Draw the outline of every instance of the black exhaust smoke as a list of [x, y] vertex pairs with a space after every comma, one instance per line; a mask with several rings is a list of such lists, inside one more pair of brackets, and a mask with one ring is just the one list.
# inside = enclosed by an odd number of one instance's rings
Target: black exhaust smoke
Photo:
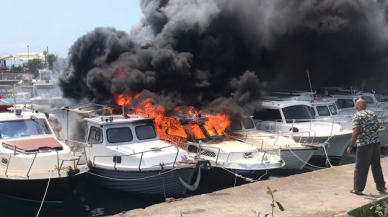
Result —
[[145, 97], [152, 97], [156, 103], [172, 108], [178, 105], [188, 105], [199, 106], [209, 111], [220, 112], [224, 104], [228, 104], [232, 115], [251, 111], [250, 101], [261, 99], [267, 81], [269, 88], [296, 88], [309, 86], [303, 72], [308, 68], [314, 86], [351, 85], [355, 79], [368, 79], [377, 78], [373, 85], [382, 85], [386, 83], [388, 29], [387, 20], [387, 0], [305, 0], [300, 1], [278, 0], [246, 0], [242, 1], [224, 0], [142, 0], [140, 6], [144, 15], [139, 24], [131, 29], [130, 34], [111, 28], [97, 28], [81, 37], [69, 48], [68, 59], [60, 77], [60, 84], [64, 97], [81, 100], [86, 98], [98, 102], [110, 102], [116, 94], [128, 94], [143, 93], [131, 103], [135, 105]]

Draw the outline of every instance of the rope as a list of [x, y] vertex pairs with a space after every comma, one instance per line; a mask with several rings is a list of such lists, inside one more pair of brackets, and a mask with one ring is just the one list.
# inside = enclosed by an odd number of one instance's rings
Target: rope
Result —
[[94, 175], [95, 176], [97, 176], [102, 178], [111, 179], [109, 180], [125, 181], [130, 181], [143, 180], [154, 177], [165, 174], [171, 172], [178, 169], [175, 168], [166, 172], [161, 173], [154, 175], [146, 177], [139, 178], [135, 179], [120, 179], [108, 177], [100, 175], [90, 172], [87, 173]]
[[[326, 157], [326, 162], [329, 164], [330, 168], [333, 167], [327, 154], [326, 148], [325, 147], [325, 143], [327, 143], [332, 137], [332, 135], [330, 135], [328, 139], [322, 144], [324, 144], [323, 147], [325, 154], [326, 155], [324, 155], [320, 153], [321, 155]], [[301, 161], [306, 164], [312, 167], [320, 169], [326, 169], [326, 167], [321, 167], [310, 164], [309, 163], [304, 161], [300, 158], [291, 150], [289, 146], [286, 146], [292, 154], [296, 157]]]
[[52, 174], [52, 171], [51, 171], [49, 179], [47, 185], [44, 195], [44, 196], [39, 209], [37, 214], [36, 217], [38, 217], [44, 202], [48, 189]]
[[254, 182], [259, 181], [260, 181], [262, 177], [264, 177], [266, 174], [267, 176], [268, 170], [266, 170], [266, 173], [257, 179], [256, 180], [246, 177], [243, 176], [239, 174], [233, 172], [227, 169], [222, 167], [217, 167], [223, 169], [228, 172], [234, 175], [235, 177], [235, 181], [234, 186], [236, 185], [236, 181], [237, 177], [244, 179], [246, 181]]
[[315, 168], [322, 169], [327, 169], [325, 167], [321, 167], [310, 164], [307, 162], [303, 160], [292, 151], [288, 145], [287, 147], [292, 154], [298, 159], [307, 165], [308, 165]]

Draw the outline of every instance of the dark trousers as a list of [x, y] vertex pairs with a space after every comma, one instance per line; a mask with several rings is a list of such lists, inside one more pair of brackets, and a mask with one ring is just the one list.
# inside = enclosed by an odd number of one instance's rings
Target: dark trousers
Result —
[[380, 160], [380, 143], [376, 143], [372, 144], [366, 145], [357, 148], [356, 155], [356, 163], [354, 173], [354, 191], [363, 191], [365, 187], [370, 165], [372, 169], [373, 178], [376, 184], [376, 188], [381, 188], [385, 187], [385, 183], [382, 171]]

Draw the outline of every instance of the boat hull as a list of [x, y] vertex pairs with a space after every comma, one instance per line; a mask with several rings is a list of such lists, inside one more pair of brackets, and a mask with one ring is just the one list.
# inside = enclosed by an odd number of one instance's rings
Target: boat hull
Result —
[[[41, 202], [43, 198], [48, 184], [49, 178], [41, 179], [12, 179], [0, 178], [0, 194], [8, 197], [35, 202]], [[45, 202], [60, 203], [70, 196], [83, 178], [85, 173], [79, 175], [64, 177], [54, 178], [50, 179], [50, 181], [45, 198]]]
[[[339, 165], [340, 162], [344, 153], [350, 142], [351, 136], [351, 134], [345, 134], [341, 135], [338, 135], [334, 136], [328, 141], [329, 145], [327, 146], [326, 147], [326, 151], [330, 161], [332, 165]], [[318, 166], [324, 166], [326, 161], [326, 157], [325, 153], [324, 148], [318, 148], [314, 153], [309, 162], [310, 164]], [[315, 137], [313, 142], [319, 143], [323, 143], [327, 141], [327, 137]], [[299, 141], [299, 139], [301, 139], [300, 141], [307, 141], [312, 142], [310, 138], [303, 138], [294, 137], [295, 141]]]
[[292, 152], [288, 149], [285, 149], [281, 150], [281, 155], [282, 159], [285, 163], [285, 166], [282, 168], [278, 170], [283, 171], [295, 171], [302, 170], [306, 164], [310, 159], [313, 155], [315, 151], [315, 149], [292, 149], [291, 148]]
[[386, 130], [382, 131], [379, 132], [380, 146], [386, 148], [388, 145], [388, 131]]
[[[90, 172], [94, 174], [88, 174], [87, 180], [92, 182], [105, 188], [121, 191], [143, 194], [155, 194], [178, 195], [184, 195], [186, 192], [186, 188], [182, 184], [179, 179], [180, 176], [186, 183], [190, 184], [192, 178], [196, 168], [188, 168], [178, 169], [173, 171], [169, 170], [163, 170], [164, 174], [159, 174], [163, 171], [138, 171], [132, 172], [115, 170], [111, 170], [96, 168], [92, 168]], [[137, 179], [139, 180], [128, 181], [116, 180], [119, 179]], [[108, 178], [104, 178], [102, 177], [110, 177]]]

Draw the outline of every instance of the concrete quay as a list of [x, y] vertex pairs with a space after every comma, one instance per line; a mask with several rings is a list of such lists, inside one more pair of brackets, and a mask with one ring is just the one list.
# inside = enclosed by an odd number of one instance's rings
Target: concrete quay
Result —
[[[275, 208], [274, 216], [299, 217], [345, 217], [347, 212], [370, 202], [372, 198], [380, 198], [388, 195], [387, 193], [380, 193], [376, 190], [371, 171], [369, 173], [367, 185], [364, 191], [365, 196], [358, 196], [348, 192], [353, 186], [353, 178], [354, 164], [345, 165], [281, 178], [257, 182], [223, 190], [212, 193], [195, 196], [178, 201], [153, 205], [144, 209], [137, 209], [115, 215], [122, 217], [158, 216], [165, 217], [180, 217], [180, 212], [185, 217], [236, 217], [240, 216], [249, 217], [254, 217], [252, 210], [261, 211], [261, 216], [271, 212], [270, 206], [271, 198], [266, 192], [267, 186], [278, 191], [275, 194], [275, 199], [281, 203], [285, 209], [284, 213]], [[386, 180], [388, 180], [388, 158], [382, 158], [382, 165]]]

